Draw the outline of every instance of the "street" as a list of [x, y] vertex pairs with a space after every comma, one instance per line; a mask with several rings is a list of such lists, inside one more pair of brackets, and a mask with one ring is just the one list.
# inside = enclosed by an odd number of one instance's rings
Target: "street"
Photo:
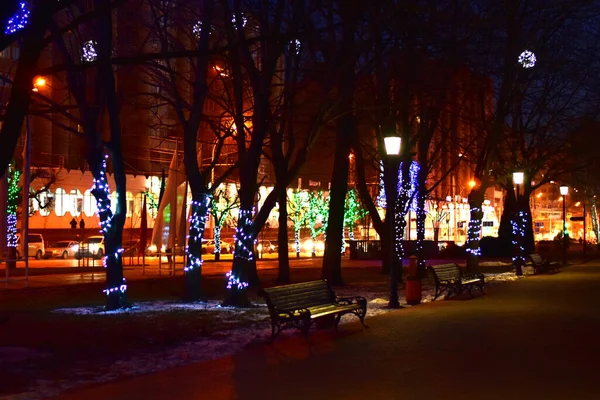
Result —
[[600, 396], [597, 380], [597, 369], [600, 352], [597, 337], [600, 326], [597, 295], [600, 290], [600, 263], [594, 262], [564, 269], [558, 274], [534, 276], [516, 282], [490, 287], [486, 296], [465, 300], [439, 301], [396, 311], [367, 320], [368, 329], [363, 330], [358, 323], [347, 323], [338, 333], [328, 330], [313, 332], [308, 342], [297, 336], [282, 338], [272, 345], [258, 344], [233, 357], [182, 367], [75, 391], [59, 398], [66, 400], [151, 398], [156, 399], [374, 399], [454, 399], [474, 398], [499, 399], [594, 399]]

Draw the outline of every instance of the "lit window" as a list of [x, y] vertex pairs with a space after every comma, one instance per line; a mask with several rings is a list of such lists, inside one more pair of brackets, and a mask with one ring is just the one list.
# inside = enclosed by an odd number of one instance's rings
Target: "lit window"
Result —
[[57, 216], [64, 216], [67, 211], [68, 211], [69, 207], [69, 203], [67, 199], [68, 197], [66, 194], [65, 190], [61, 188], [56, 189], [55, 200], [55, 205], [54, 209]]
[[94, 196], [92, 195], [90, 189], [86, 190], [83, 196], [83, 211], [87, 217], [92, 217], [96, 214], [97, 210], [96, 203]]

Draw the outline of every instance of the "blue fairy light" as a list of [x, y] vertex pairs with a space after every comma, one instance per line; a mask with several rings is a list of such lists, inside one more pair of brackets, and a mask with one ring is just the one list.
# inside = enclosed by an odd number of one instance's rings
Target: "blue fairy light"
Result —
[[19, 30], [24, 28], [28, 25], [29, 21], [30, 11], [27, 2], [23, 1], [19, 3], [19, 7], [16, 13], [8, 20], [7, 25], [5, 29], [5, 34], [8, 35], [12, 34]]

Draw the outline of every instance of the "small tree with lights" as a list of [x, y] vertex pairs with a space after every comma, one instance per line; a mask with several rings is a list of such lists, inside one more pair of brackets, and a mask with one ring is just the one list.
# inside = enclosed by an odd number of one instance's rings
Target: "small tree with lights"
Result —
[[316, 240], [319, 235], [325, 231], [327, 226], [328, 204], [328, 199], [324, 197], [323, 191], [309, 192], [308, 199], [308, 210], [306, 214], [306, 222], [310, 230], [312, 242], [311, 256], [316, 257]]
[[[344, 227], [348, 229], [348, 237], [351, 241], [355, 239], [354, 234], [354, 229], [357, 221], [365, 217], [369, 213], [362, 205], [362, 204], [358, 198], [356, 191], [354, 189], [350, 189], [347, 193], [344, 212]], [[342, 252], [344, 252], [344, 247], [342, 243]]]
[[296, 253], [296, 257], [299, 258], [301, 246], [300, 241], [300, 230], [307, 226], [307, 219], [309, 211], [309, 195], [307, 191], [295, 190], [290, 198], [288, 196], [288, 216], [293, 225], [294, 233], [294, 249]]
[[215, 260], [219, 260], [221, 252], [221, 229], [225, 226], [226, 222], [231, 220], [232, 211], [239, 208], [239, 198], [236, 196], [232, 196], [226, 188], [220, 187], [215, 190], [211, 203], [210, 211], [214, 221], [214, 226], [213, 230], [214, 236], [214, 248]]

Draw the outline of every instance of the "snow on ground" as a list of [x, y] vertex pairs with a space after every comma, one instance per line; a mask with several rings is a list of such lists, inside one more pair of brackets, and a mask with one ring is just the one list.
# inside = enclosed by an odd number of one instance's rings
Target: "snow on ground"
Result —
[[[218, 301], [190, 303], [180, 303], [164, 301], [139, 302], [129, 309], [118, 311], [103, 311], [96, 307], [62, 308], [54, 311], [60, 313], [70, 313], [80, 315], [113, 315], [117, 313], [167, 313], [174, 310], [183, 311], [192, 311], [203, 310], [217, 313], [217, 317], [223, 320], [230, 320], [239, 314], [252, 311], [256, 321], [240, 328], [215, 332], [210, 336], [182, 343], [164, 350], [140, 353], [126, 359], [119, 360], [106, 369], [92, 373], [85, 365], [74, 371], [71, 379], [60, 381], [38, 380], [31, 391], [15, 395], [9, 398], [16, 400], [35, 400], [56, 396], [66, 390], [93, 383], [99, 384], [130, 376], [145, 374], [180, 366], [234, 355], [250, 345], [266, 344], [270, 337], [271, 331], [268, 319], [268, 310], [264, 304], [257, 304], [257, 308], [247, 309], [239, 309], [228, 307], [221, 307]], [[336, 292], [340, 297], [363, 296], [368, 300], [367, 319], [392, 311], [387, 308], [388, 295], [387, 286], [376, 283], [365, 282], [360, 285], [336, 288]], [[486, 283], [491, 284], [513, 281], [519, 279], [513, 272], [495, 274], [486, 274]], [[422, 303], [433, 301], [434, 287], [425, 284], [422, 289]], [[282, 332], [281, 336], [299, 336], [300, 332], [293, 330]], [[357, 321], [355, 317], [349, 315], [342, 318], [341, 324]], [[405, 297], [401, 290], [400, 299]]]

